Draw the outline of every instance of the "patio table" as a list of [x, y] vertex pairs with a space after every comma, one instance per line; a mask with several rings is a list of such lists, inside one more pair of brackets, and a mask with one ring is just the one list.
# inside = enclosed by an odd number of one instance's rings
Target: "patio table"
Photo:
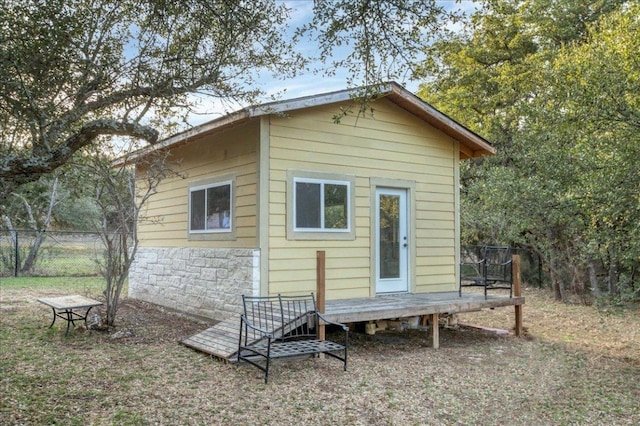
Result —
[[67, 296], [48, 298], [41, 298], [36, 300], [52, 308], [53, 314], [53, 320], [49, 328], [53, 326], [57, 317], [67, 321], [65, 336], [67, 335], [71, 324], [75, 325], [75, 321], [84, 321], [86, 328], [87, 324], [87, 318], [92, 308], [103, 304], [102, 302], [78, 295], [71, 295]]

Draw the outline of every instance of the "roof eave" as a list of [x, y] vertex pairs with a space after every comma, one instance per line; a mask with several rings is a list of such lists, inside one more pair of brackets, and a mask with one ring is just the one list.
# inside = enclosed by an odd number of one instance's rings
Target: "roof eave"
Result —
[[492, 155], [496, 153], [496, 149], [484, 138], [467, 128], [397, 84], [392, 84], [388, 98], [404, 109], [416, 115], [444, 133], [460, 142], [460, 159], [479, 157], [486, 155]]
[[202, 137], [212, 133], [218, 132], [224, 129], [236, 126], [250, 119], [252, 116], [249, 109], [243, 109], [214, 120], [207, 122], [171, 136], [158, 142], [158, 143], [140, 149], [132, 153], [125, 158], [121, 158], [116, 165], [120, 165], [124, 163], [133, 163], [153, 151], [170, 148], [174, 148], [187, 143], [191, 140], [197, 137]]
[[[202, 137], [215, 132], [241, 124], [253, 118], [271, 114], [280, 114], [299, 109], [308, 108], [347, 101], [361, 93], [363, 89], [347, 89], [328, 93], [303, 97], [290, 100], [278, 101], [254, 107], [249, 107], [217, 119], [208, 122], [167, 138], [152, 146], [146, 147], [133, 153], [120, 163], [127, 163], [134, 162], [154, 150], [178, 147], [197, 137]], [[380, 87], [380, 97], [386, 97], [401, 107], [417, 116], [456, 140], [460, 142], [460, 159], [464, 159], [495, 154], [495, 150], [488, 141], [422, 100], [395, 82], [390, 82]]]

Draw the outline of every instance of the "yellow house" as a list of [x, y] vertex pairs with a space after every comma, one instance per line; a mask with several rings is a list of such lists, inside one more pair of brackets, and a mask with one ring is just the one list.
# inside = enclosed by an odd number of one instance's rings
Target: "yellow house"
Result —
[[241, 310], [241, 295], [307, 294], [316, 290], [316, 251], [326, 252], [326, 300], [374, 297], [381, 294], [451, 292], [458, 290], [459, 256], [459, 164], [462, 159], [495, 153], [494, 148], [484, 139], [426, 103], [395, 83], [388, 83], [365, 115], [347, 114], [338, 123], [333, 117], [354, 105], [353, 92], [345, 90], [247, 108], [162, 141], [159, 146], [170, 149], [172, 159], [178, 161], [181, 177], [165, 180], [147, 205], [145, 216], [158, 219], [139, 223], [140, 248], [129, 278], [129, 296], [197, 315], [224, 321]]

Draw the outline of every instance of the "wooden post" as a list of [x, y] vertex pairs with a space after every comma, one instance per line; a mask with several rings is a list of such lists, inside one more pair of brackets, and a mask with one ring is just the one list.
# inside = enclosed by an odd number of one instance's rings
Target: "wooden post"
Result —
[[435, 313], [430, 315], [430, 319], [432, 331], [432, 342], [434, 350], [439, 348], [439, 313]]
[[[321, 314], [325, 313], [326, 303], [325, 269], [326, 258], [325, 257], [325, 251], [317, 251], [317, 262], [316, 279], [317, 283], [316, 290], [316, 299], [317, 309]], [[320, 324], [318, 331], [318, 337], [321, 341], [325, 339], [325, 324]]]
[[[521, 288], [520, 255], [512, 255], [513, 279], [513, 296], [518, 298], [522, 296]], [[518, 338], [522, 335], [523, 327], [523, 306], [520, 304], [515, 305], [515, 334]]]

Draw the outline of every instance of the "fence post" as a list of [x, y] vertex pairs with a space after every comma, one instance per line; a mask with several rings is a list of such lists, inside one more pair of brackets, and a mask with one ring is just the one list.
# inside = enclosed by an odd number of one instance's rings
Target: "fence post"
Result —
[[18, 277], [19, 273], [19, 268], [20, 262], [19, 257], [19, 253], [18, 230], [14, 231], [13, 232], [15, 236], [14, 241], [15, 245], [14, 250], [15, 255], [14, 256], [14, 277]]

